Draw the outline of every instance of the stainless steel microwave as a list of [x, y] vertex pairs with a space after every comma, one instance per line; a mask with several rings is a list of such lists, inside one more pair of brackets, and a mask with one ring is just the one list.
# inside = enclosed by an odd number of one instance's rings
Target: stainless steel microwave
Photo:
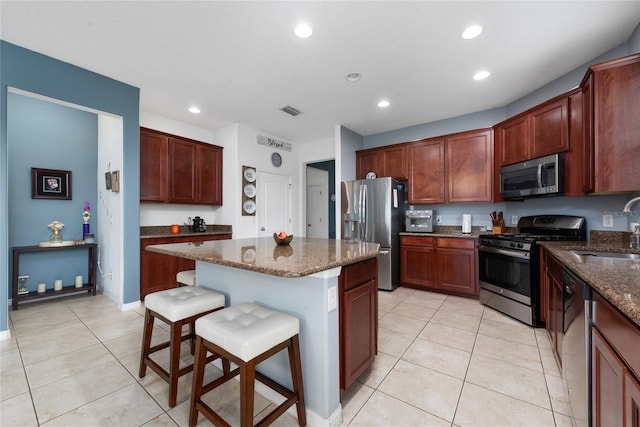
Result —
[[500, 196], [505, 199], [512, 198], [520, 198], [533, 196], [550, 195], [558, 195], [564, 193], [564, 154], [560, 153], [519, 163], [501, 167], [499, 176], [500, 186]]
[[407, 210], [406, 213], [406, 228], [405, 226], [407, 232], [429, 232], [429, 233], [434, 231], [434, 210]]

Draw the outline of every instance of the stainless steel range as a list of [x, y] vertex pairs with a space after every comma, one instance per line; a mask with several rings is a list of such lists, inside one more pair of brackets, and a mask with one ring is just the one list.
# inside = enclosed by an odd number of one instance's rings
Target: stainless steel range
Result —
[[584, 217], [561, 215], [539, 215], [523, 217], [518, 221], [516, 234], [489, 234], [480, 236], [479, 255], [480, 302], [532, 326], [542, 326], [539, 318], [540, 308], [540, 262], [538, 240], [586, 240], [586, 221]]

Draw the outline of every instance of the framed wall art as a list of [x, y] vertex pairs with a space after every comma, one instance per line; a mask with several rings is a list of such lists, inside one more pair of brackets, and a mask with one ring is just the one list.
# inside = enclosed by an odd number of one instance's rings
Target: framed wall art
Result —
[[32, 199], [51, 199], [72, 200], [71, 183], [71, 171], [57, 170], [37, 168], [31, 168], [32, 182]]

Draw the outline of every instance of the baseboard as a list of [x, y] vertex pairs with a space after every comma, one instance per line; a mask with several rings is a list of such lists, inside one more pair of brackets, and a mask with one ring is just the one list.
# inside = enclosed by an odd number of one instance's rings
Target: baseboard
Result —
[[10, 330], [2, 330], [4, 331], [0, 331], [0, 341], [6, 340], [11, 338], [11, 334]]

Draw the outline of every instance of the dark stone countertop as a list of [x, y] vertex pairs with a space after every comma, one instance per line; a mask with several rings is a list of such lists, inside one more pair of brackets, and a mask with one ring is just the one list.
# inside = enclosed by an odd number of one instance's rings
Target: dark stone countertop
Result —
[[355, 242], [343, 240], [294, 237], [289, 246], [277, 246], [272, 237], [221, 240], [192, 243], [178, 243], [146, 246], [146, 250], [165, 254], [180, 257], [277, 276], [289, 278], [302, 277], [377, 257], [379, 249], [379, 243]]
[[179, 225], [179, 233], [175, 234], [171, 233], [171, 225], [164, 226], [140, 226], [140, 238], [143, 239], [156, 238], [179, 237], [200, 236], [207, 235], [232, 234], [232, 225], [207, 225], [207, 232], [192, 232], [189, 225]]
[[628, 245], [623, 245], [619, 243], [557, 242], [542, 241], [538, 243], [571, 270], [633, 322], [640, 327], [640, 260], [636, 260], [580, 255], [575, 254], [570, 250], [582, 250], [631, 253], [640, 254], [640, 250], [634, 249], [629, 249]]

